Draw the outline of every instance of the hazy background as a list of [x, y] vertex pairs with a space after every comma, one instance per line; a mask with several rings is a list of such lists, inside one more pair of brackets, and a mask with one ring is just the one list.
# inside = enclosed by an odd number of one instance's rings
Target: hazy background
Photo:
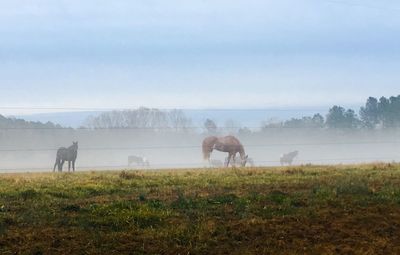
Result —
[[[232, 119], [242, 126], [259, 127], [262, 123], [321, 113], [324, 117], [331, 106], [337, 104], [357, 111], [368, 97], [395, 96], [399, 94], [400, 71], [400, 2], [392, 0], [283, 0], [279, 1], [175, 0], [101, 1], [53, 0], [2, 0], [0, 12], [0, 115], [17, 116], [27, 120], [58, 123], [65, 127], [80, 127], [89, 116], [113, 109], [131, 109], [143, 106], [165, 109], [180, 108], [199, 127], [208, 117], [220, 124]], [[191, 133], [150, 133], [127, 130], [24, 130], [0, 129], [1, 169], [52, 167], [56, 148], [69, 145], [73, 140], [79, 140], [78, 166], [125, 166], [127, 156], [132, 154], [147, 156], [153, 166], [197, 166], [201, 164], [200, 144], [206, 134], [201, 130]], [[239, 136], [249, 153], [258, 164], [276, 165], [280, 154], [297, 149], [301, 152], [297, 163], [322, 163], [359, 162], [379, 160], [399, 160], [398, 130], [358, 130], [352, 133], [328, 130], [310, 131], [309, 130], [270, 130]], [[217, 135], [227, 135], [229, 131], [221, 131]], [[222, 160], [225, 154], [215, 154]]]

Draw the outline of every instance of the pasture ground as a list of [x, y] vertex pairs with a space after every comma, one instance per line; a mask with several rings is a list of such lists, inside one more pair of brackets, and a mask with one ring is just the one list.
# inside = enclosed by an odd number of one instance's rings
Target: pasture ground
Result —
[[400, 164], [378, 164], [364, 165], [322, 166], [309, 166], [278, 168], [206, 169], [150, 171], [119, 171], [52, 174], [0, 174], [0, 254], [400, 254]]

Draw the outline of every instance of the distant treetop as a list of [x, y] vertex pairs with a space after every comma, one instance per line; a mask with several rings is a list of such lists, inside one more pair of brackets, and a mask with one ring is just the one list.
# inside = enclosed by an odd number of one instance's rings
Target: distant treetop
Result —
[[7, 129], [5, 128], [16, 129], [25, 129], [23, 128], [30, 129], [57, 129], [62, 128], [62, 126], [51, 122], [44, 123], [40, 122], [28, 121], [21, 119], [10, 117], [6, 117], [2, 115], [0, 115], [0, 128]]

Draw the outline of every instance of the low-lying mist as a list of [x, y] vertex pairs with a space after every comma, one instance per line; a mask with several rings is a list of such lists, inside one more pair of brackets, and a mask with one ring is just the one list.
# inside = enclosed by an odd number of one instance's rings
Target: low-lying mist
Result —
[[[102, 130], [80, 129], [60, 129], [50, 130], [4, 130], [0, 135], [1, 140], [0, 155], [0, 172], [19, 172], [52, 171], [55, 162], [56, 152], [59, 147], [69, 147], [74, 140], [79, 142], [78, 156], [76, 164], [77, 171], [132, 168], [151, 169], [197, 167], [208, 166], [203, 160], [201, 148], [202, 140], [207, 136], [212, 134], [187, 131], [163, 131], [128, 129], [106, 129]], [[270, 128], [262, 131], [242, 133], [234, 133], [221, 131], [213, 135], [219, 136], [228, 135], [234, 135], [243, 143], [246, 153], [254, 160], [255, 166], [275, 166], [280, 165], [279, 161], [281, 154], [296, 150], [300, 153], [294, 160], [293, 165], [306, 164], [320, 164], [361, 163], [381, 161], [385, 162], [400, 161], [400, 129], [382, 130], [340, 130], [295, 128]], [[151, 166], [145, 166], [135, 163], [128, 166], [128, 158], [131, 154], [146, 158]], [[217, 159], [223, 162], [227, 154], [215, 151], [211, 155], [211, 159]], [[64, 166], [64, 172], [69, 168], [67, 162]]]

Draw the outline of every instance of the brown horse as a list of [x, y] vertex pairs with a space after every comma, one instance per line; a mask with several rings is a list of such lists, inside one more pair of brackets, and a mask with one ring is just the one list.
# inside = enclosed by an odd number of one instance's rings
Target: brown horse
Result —
[[245, 153], [243, 146], [237, 138], [232, 136], [219, 137], [211, 136], [204, 139], [202, 145], [203, 155], [204, 159], [210, 161], [210, 155], [214, 149], [219, 151], [228, 153], [228, 159], [225, 163], [227, 167], [229, 164], [232, 161], [238, 152], [240, 154], [241, 162], [241, 166], [245, 166], [247, 161], [248, 156]]

